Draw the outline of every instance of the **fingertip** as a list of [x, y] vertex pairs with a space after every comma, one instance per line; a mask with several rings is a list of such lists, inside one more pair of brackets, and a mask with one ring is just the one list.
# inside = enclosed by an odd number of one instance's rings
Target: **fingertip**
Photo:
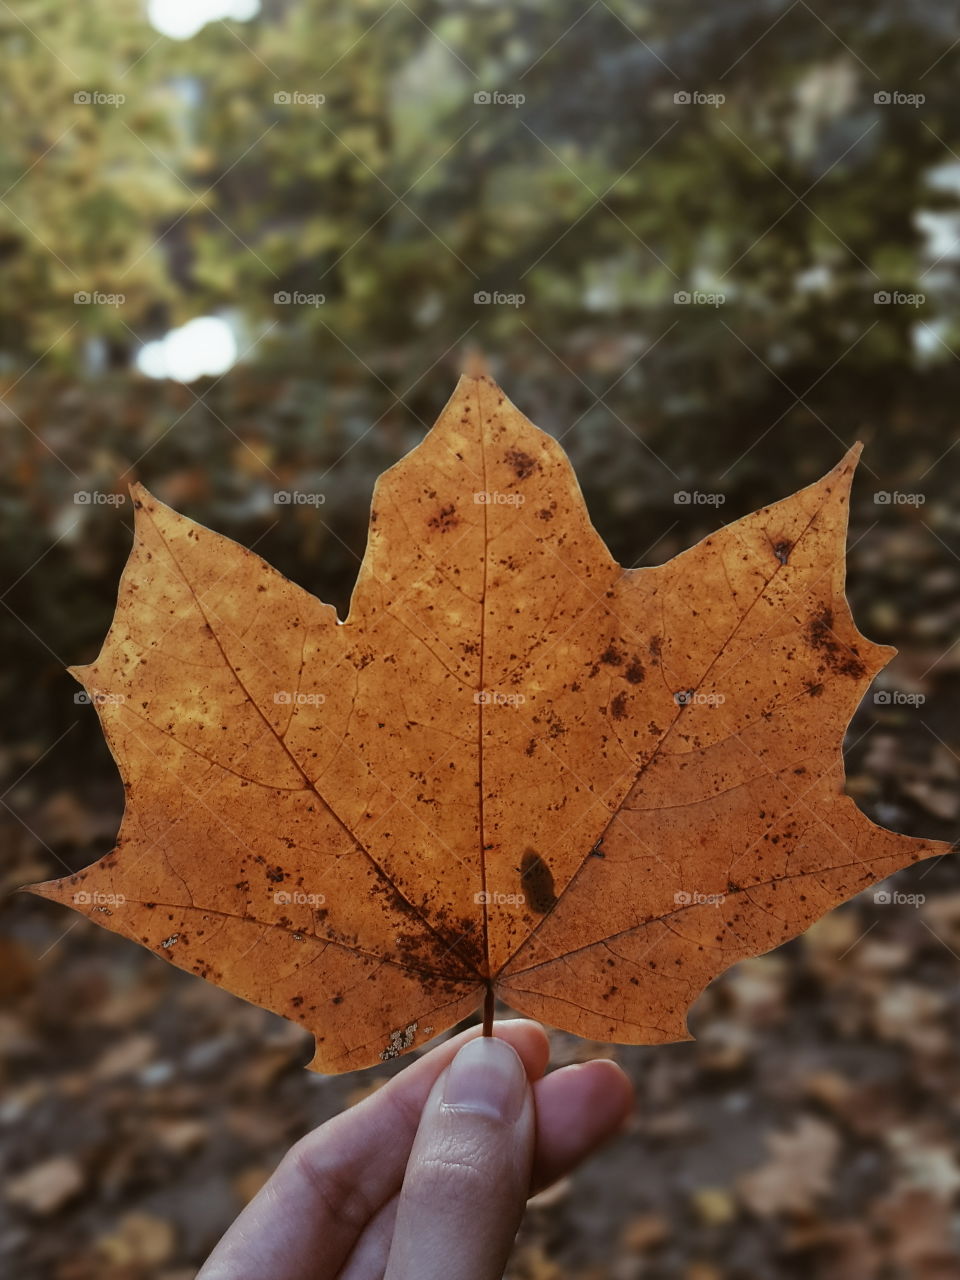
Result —
[[617, 1062], [611, 1059], [597, 1059], [584, 1063], [571, 1065], [554, 1073], [549, 1079], [557, 1081], [552, 1087], [555, 1097], [580, 1113], [585, 1125], [585, 1131], [594, 1130], [601, 1141], [617, 1132], [631, 1115], [635, 1100], [635, 1091], [630, 1079]]
[[614, 1059], [597, 1059], [577, 1066], [581, 1080], [586, 1080], [593, 1095], [604, 1098], [610, 1115], [620, 1115], [622, 1122], [626, 1120], [632, 1112], [635, 1101], [635, 1091], [631, 1079], [619, 1064]]
[[620, 1066], [612, 1060], [600, 1059], [562, 1068], [537, 1082], [534, 1089], [538, 1120], [537, 1153], [534, 1176], [534, 1189], [539, 1190], [566, 1174], [623, 1127], [633, 1108], [634, 1092], [631, 1082]]

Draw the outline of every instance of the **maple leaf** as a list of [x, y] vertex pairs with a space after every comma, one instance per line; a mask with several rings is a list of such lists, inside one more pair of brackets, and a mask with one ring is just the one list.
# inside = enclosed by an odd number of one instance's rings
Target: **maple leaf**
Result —
[[573, 471], [559, 444], [533, 426], [486, 376], [464, 377], [427, 438], [377, 481], [367, 548], [346, 621], [246, 549], [186, 519], [135, 486], [136, 533], [114, 620], [99, 658], [74, 672], [91, 694], [128, 793], [117, 847], [86, 871], [32, 887], [240, 996], [304, 1024], [316, 1038], [315, 1070], [349, 1070], [408, 1051], [499, 996], [516, 1010], [593, 1039], [640, 1044], [687, 1039], [686, 1010], [707, 983], [736, 960], [772, 949], [872, 882], [948, 847], [875, 827], [844, 793], [842, 735], [868, 683], [894, 652], [862, 638], [843, 593], [848, 495], [857, 449], [817, 484], [720, 530], [663, 566], [630, 571], [616, 564], [590, 522]]

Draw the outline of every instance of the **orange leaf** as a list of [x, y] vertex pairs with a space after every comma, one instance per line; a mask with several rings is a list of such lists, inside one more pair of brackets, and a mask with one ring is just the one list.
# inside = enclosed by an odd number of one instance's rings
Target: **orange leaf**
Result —
[[843, 595], [848, 494], [856, 450], [817, 484], [724, 528], [661, 567], [627, 571], [616, 564], [590, 523], [572, 468], [558, 444], [529, 423], [486, 376], [464, 377], [428, 437], [377, 482], [368, 546], [346, 621], [245, 549], [177, 514], [137, 487], [135, 540], [111, 630], [96, 662], [75, 672], [92, 694], [128, 792], [118, 847], [86, 871], [35, 887], [185, 968], [306, 1026], [316, 1037], [315, 1069], [341, 1072], [397, 1055], [434, 1036], [497, 994], [517, 1010], [595, 1040], [649, 1044], [687, 1038], [686, 1010], [707, 982], [738, 959], [776, 947], [868, 884], [949, 846], [900, 836], [872, 825], [843, 792], [842, 734], [868, 683], [894, 651], [863, 640]]

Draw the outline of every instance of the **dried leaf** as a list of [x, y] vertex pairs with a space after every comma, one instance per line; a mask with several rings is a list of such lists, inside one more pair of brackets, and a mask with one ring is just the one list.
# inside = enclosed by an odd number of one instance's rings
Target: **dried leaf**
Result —
[[128, 792], [118, 847], [85, 872], [34, 887], [194, 973], [305, 1025], [316, 1037], [315, 1069], [340, 1072], [408, 1052], [497, 995], [517, 1010], [597, 1041], [655, 1043], [688, 1038], [685, 1011], [712, 977], [739, 959], [772, 949], [869, 884], [945, 847], [874, 827], [843, 792], [842, 734], [869, 681], [894, 652], [859, 635], [843, 594], [846, 509], [856, 450], [816, 485], [732, 524], [657, 569], [625, 570], [615, 563], [590, 523], [575, 477], [559, 445], [528, 422], [487, 377], [465, 377], [426, 440], [378, 481], [367, 549], [347, 621], [243, 548], [184, 518], [136, 487], [136, 535], [112, 628], [97, 661], [75, 672], [92, 695]]
[[98, 1250], [107, 1261], [118, 1266], [129, 1266], [139, 1264], [159, 1265], [170, 1260], [174, 1252], [176, 1241], [175, 1231], [171, 1223], [152, 1214], [133, 1210], [123, 1216], [116, 1230], [100, 1237], [98, 1241]]
[[28, 1210], [37, 1216], [48, 1216], [57, 1212], [72, 1200], [83, 1187], [84, 1177], [81, 1168], [73, 1158], [65, 1155], [58, 1155], [50, 1158], [9, 1179], [6, 1188], [6, 1196], [11, 1202]]
[[767, 1216], [786, 1212], [801, 1213], [810, 1211], [818, 1199], [829, 1190], [831, 1173], [840, 1147], [840, 1140], [834, 1128], [811, 1116], [802, 1116], [793, 1130], [770, 1135], [768, 1141], [772, 1156], [767, 1163], [741, 1178], [738, 1184], [742, 1200], [758, 1216]]
[[643, 1253], [658, 1248], [670, 1238], [670, 1222], [662, 1215], [655, 1213], [643, 1213], [631, 1218], [624, 1227], [622, 1237], [624, 1247], [631, 1253]]

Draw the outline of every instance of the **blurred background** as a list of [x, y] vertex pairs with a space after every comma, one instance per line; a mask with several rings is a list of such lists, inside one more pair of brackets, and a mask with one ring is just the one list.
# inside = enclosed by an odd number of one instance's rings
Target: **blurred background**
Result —
[[[0, 990], [0, 1271], [19, 1280], [186, 1280], [296, 1137], [380, 1084], [396, 1065], [332, 1080], [308, 1075], [305, 1035], [50, 903], [7, 894], [19, 885], [82, 867], [113, 846], [123, 795], [93, 711], [63, 668], [93, 659], [109, 624], [133, 523], [125, 486], [136, 478], [184, 513], [250, 546], [295, 581], [345, 610], [356, 572], [375, 475], [423, 437], [470, 351], [482, 351], [512, 400], [571, 452], [595, 523], [624, 565], [658, 564], [715, 528], [818, 477], [858, 438], [867, 443], [852, 506], [849, 593], [862, 630], [901, 651], [866, 696], [847, 738], [849, 791], [873, 819], [908, 834], [954, 839], [960, 807], [960, 595], [957, 416], [960, 387], [960, 10], [947, 0], [720, 0], [716, 3], [540, 0], [87, 0], [0, 0], [0, 557], [2, 740]], [[801, 939], [722, 976], [692, 1010], [695, 1044], [612, 1050], [638, 1084], [639, 1116], [623, 1139], [532, 1207], [509, 1271], [512, 1280], [758, 1280], [816, 1275], [831, 1280], [947, 1280], [960, 1274], [960, 874], [950, 858], [918, 867], [833, 913]], [[567, 1062], [609, 1050], [557, 1034], [556, 1059]], [[322, 494], [322, 506], [277, 503], [277, 492]]]

